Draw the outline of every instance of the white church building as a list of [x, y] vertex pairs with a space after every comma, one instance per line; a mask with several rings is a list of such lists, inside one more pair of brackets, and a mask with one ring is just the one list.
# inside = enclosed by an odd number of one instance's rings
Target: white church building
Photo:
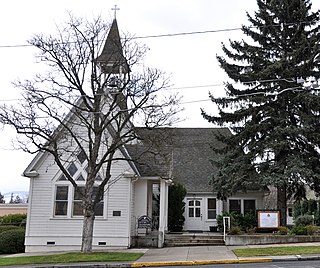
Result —
[[[209, 227], [216, 225], [216, 216], [224, 211], [237, 211], [242, 213], [264, 207], [263, 200], [266, 191], [259, 189], [237, 194], [225, 201], [218, 200], [214, 191], [214, 185], [209, 185], [209, 177], [216, 169], [209, 161], [215, 156], [210, 146], [223, 146], [215, 138], [214, 134], [232, 135], [227, 128], [207, 128], [203, 129], [189, 128], [168, 128], [152, 130], [137, 128], [143, 134], [154, 135], [154, 133], [166, 135], [164, 150], [156, 157], [150, 154], [136, 162], [132, 161], [121, 161], [114, 163], [111, 172], [112, 176], [103, 198], [96, 209], [93, 238], [93, 250], [101, 250], [107, 248], [128, 248], [135, 245], [137, 237], [146, 235], [146, 230], [151, 229], [157, 233], [157, 246], [162, 247], [164, 243], [164, 237], [168, 229], [168, 188], [171, 183], [180, 182], [187, 189], [184, 230], [209, 231]], [[29, 202], [25, 241], [26, 252], [80, 250], [83, 219], [81, 205], [81, 199], [75, 191], [73, 186], [64, 176], [55, 162], [53, 156], [47, 152], [39, 152], [25, 170], [23, 176], [30, 178]], [[79, 186], [84, 185], [86, 176], [86, 161], [80, 152], [66, 163], [66, 168]], [[134, 157], [138, 153], [142, 145], [133, 143], [125, 146], [117, 152], [119, 156]], [[114, 19], [107, 39], [105, 49], [109, 47], [108, 41], [110, 36], [119, 36], [117, 23]], [[154, 206], [154, 194], [159, 194], [159, 206]]]

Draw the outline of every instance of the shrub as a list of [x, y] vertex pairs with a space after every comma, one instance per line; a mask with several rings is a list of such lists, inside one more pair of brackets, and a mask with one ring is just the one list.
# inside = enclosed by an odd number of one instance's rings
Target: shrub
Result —
[[316, 226], [312, 225], [306, 225], [305, 228], [307, 232], [308, 235], [314, 235], [318, 229]]
[[288, 228], [284, 226], [280, 226], [278, 229], [278, 233], [281, 235], [287, 235], [288, 233]]
[[240, 227], [238, 226], [233, 226], [232, 228], [231, 226], [229, 233], [227, 234], [232, 235], [240, 235], [242, 232]]
[[13, 225], [0, 225], [0, 234], [7, 231], [15, 229], [20, 229], [21, 227]]
[[252, 227], [254, 228], [247, 228], [246, 231], [247, 234], [252, 234], [256, 233], [256, 227]]
[[295, 219], [300, 216], [301, 216], [301, 203], [298, 201], [297, 200], [294, 204], [293, 216], [294, 218]]
[[317, 209], [317, 204], [316, 200], [312, 199], [308, 200], [308, 208], [309, 214], [314, 215], [316, 213]]
[[168, 214], [168, 227], [170, 231], [175, 231], [173, 232], [182, 231], [185, 219], [183, 215], [185, 208], [185, 204], [184, 199], [186, 194], [186, 190], [183, 185], [179, 184], [170, 185], [169, 189], [168, 200], [169, 205]]
[[244, 215], [235, 212], [227, 213], [229, 212], [225, 212], [221, 215], [218, 215], [217, 218], [217, 222], [218, 228], [219, 230], [223, 230], [223, 217], [230, 217], [231, 225], [231, 227], [235, 226], [239, 227], [242, 231], [245, 231], [253, 229], [257, 226], [256, 218], [254, 213], [247, 213]]
[[20, 225], [25, 225], [27, 216], [26, 214], [11, 214], [7, 215], [0, 217], [0, 224], [2, 225], [6, 224], [13, 225], [22, 226]]
[[294, 225], [302, 225], [304, 226], [309, 225], [313, 225], [314, 219], [312, 215], [304, 215], [300, 216], [296, 218], [294, 223], [296, 224]]
[[12, 230], [11, 230], [4, 232], [0, 234], [0, 253], [8, 254], [19, 253], [23, 253], [24, 251], [24, 246], [25, 232], [24, 228], [20, 228]]
[[295, 235], [307, 235], [307, 230], [305, 226], [303, 225], [298, 225], [294, 226], [290, 231], [290, 234]]
[[315, 225], [319, 226], [320, 224], [320, 203], [318, 200], [317, 204], [318, 203], [319, 210], [318, 208], [314, 215], [314, 221]]
[[223, 216], [227, 216], [226, 213], [221, 214], [223, 215], [217, 215], [217, 219], [216, 217], [218, 229], [219, 231], [223, 231]]
[[246, 213], [245, 215], [244, 213], [241, 224], [242, 229], [248, 230], [246, 229], [252, 229], [256, 227], [257, 225], [257, 221], [256, 217], [254, 213]]
[[221, 231], [223, 231], [223, 217], [230, 217], [231, 224], [231, 228], [233, 226], [239, 226], [240, 224], [239, 219], [241, 216], [242, 215], [237, 213], [231, 212], [232, 213], [226, 212], [225, 212], [222, 214], [217, 216], [217, 221], [218, 229]]

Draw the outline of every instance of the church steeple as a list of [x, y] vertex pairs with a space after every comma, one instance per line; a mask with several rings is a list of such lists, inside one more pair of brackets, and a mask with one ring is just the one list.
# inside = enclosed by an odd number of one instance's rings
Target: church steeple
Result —
[[122, 47], [116, 17], [112, 23], [103, 49], [100, 55], [96, 60], [96, 61], [100, 66], [102, 73], [107, 74], [127, 74], [130, 70], [127, 62], [124, 56]]

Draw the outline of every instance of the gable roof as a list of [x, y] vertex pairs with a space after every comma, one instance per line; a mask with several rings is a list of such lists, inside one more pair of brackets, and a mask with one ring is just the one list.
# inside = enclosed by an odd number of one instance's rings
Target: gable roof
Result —
[[[114, 19], [109, 31], [105, 45], [100, 56], [95, 60], [100, 64], [102, 71], [115, 74], [115, 73], [128, 72], [129, 68], [126, 60], [123, 53], [118, 27], [116, 19]], [[38, 152], [23, 172], [22, 176], [29, 177], [36, 177], [39, 175], [36, 171], [37, 166], [41, 162], [44, 157], [46, 153], [44, 150]], [[82, 106], [83, 100], [82, 96], [76, 100], [75, 105], [62, 120], [63, 124], [62, 123], [52, 132], [52, 137], [54, 137], [60, 133], [64, 127], [63, 125], [73, 120], [73, 117], [76, 107]], [[127, 108], [126, 100], [122, 93], [115, 93], [110, 96], [116, 100], [118, 105], [121, 109], [126, 110]], [[118, 148], [125, 157], [129, 157], [125, 147], [123, 146]], [[129, 164], [135, 173], [139, 175], [138, 171], [133, 163], [129, 161]], [[111, 124], [107, 129], [113, 136], [115, 131]], [[125, 67], [120, 69], [120, 66]], [[86, 100], [90, 102], [89, 98]]]
[[105, 73], [111, 74], [128, 73], [130, 70], [126, 59], [123, 54], [123, 51], [121, 42], [117, 23], [116, 19], [114, 19], [111, 26], [103, 49], [100, 55], [95, 61], [100, 64], [102, 72]]
[[218, 148], [224, 145], [216, 139], [215, 135], [220, 134], [226, 136], [232, 135], [228, 128], [163, 128], [155, 129], [137, 128], [137, 132], [141, 139], [140, 143], [132, 145], [126, 145], [128, 152], [135, 161], [141, 176], [160, 176], [164, 178], [173, 178], [173, 182], [179, 182], [184, 185], [188, 192], [212, 192], [212, 186], [209, 185], [209, 180], [212, 175], [217, 172], [217, 168], [209, 160], [215, 159], [219, 156], [213, 152], [212, 147]]

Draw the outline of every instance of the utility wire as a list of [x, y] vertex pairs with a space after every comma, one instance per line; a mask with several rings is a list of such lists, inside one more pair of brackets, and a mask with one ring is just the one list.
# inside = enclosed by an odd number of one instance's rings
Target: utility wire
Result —
[[[201, 88], [218, 87], [222, 87], [226, 86], [226, 83], [218, 83], [220, 84], [216, 84], [198, 85], [188, 86], [174, 87], [170, 87], [163, 90], [179, 90], [192, 89]], [[243, 84], [260, 83], [266, 83], [284, 81], [291, 83], [295, 83], [296, 81], [292, 79], [292, 80], [284, 78], [278, 78], [280, 79], [275, 79], [259, 80], [255, 80], [244, 82], [243, 83]], [[0, 102], [6, 102], [24, 100], [21, 98], [16, 98], [12, 99], [0, 99]], [[72, 96], [69, 97], [79, 98], [84, 96], [83, 95], [76, 95]], [[240, 84], [238, 83], [227, 83], [233, 85]], [[106, 94], [102, 94], [100, 95], [104, 95]], [[197, 101], [195, 102], [199, 102], [201, 101]]]
[[[315, 87], [305, 88], [301, 86], [297, 86], [299, 87], [293, 87], [284, 89], [278, 92], [274, 92], [270, 93], [266, 92], [262, 92], [250, 93], [237, 96], [233, 97], [230, 97], [230, 99], [234, 99], [246, 96], [260, 95], [271, 96], [275, 96], [275, 97], [287, 91], [300, 92], [304, 90], [308, 90], [313, 89], [317, 90], [317, 88]], [[197, 103], [211, 101], [211, 100], [209, 97], [208, 99], [196, 100], [191, 101], [187, 101], [179, 103], [180, 105]], [[42, 116], [35, 116], [35, 119], [45, 119], [52, 118], [52, 117], [48, 115], [44, 115]], [[102, 112], [88, 112], [91, 114], [99, 114]]]
[[184, 32], [168, 34], [163, 34], [153, 35], [133, 37], [132, 39], [142, 39], [155, 38], [168, 37], [181, 36], [188, 35], [201, 34], [214, 33], [223, 32], [236, 31], [241, 30], [241, 27], [236, 27], [238, 28], [230, 28], [214, 30], [197, 31], [189, 32]]
[[[213, 30], [196, 31], [186, 32], [173, 33], [165, 34], [148, 35], [144, 36], [139, 36], [133, 37], [130, 39], [140, 39], [159, 38], [168, 37], [183, 36], [187, 35], [208, 34], [213, 33], [226, 32], [237, 31], [242, 29], [242, 27], [236, 27], [234, 28], [228, 28]], [[259, 28], [276, 27], [280, 27], [284, 25], [290, 26], [291, 25], [298, 25], [306, 23], [311, 23], [309, 22], [298, 22], [294, 23], [286, 23], [270, 25], [266, 25], [261, 27], [253, 26], [245, 26], [250, 29]], [[35, 45], [27, 44], [16, 44], [14, 45], [0, 45], [0, 48], [12, 48], [27, 47], [31, 47]]]

